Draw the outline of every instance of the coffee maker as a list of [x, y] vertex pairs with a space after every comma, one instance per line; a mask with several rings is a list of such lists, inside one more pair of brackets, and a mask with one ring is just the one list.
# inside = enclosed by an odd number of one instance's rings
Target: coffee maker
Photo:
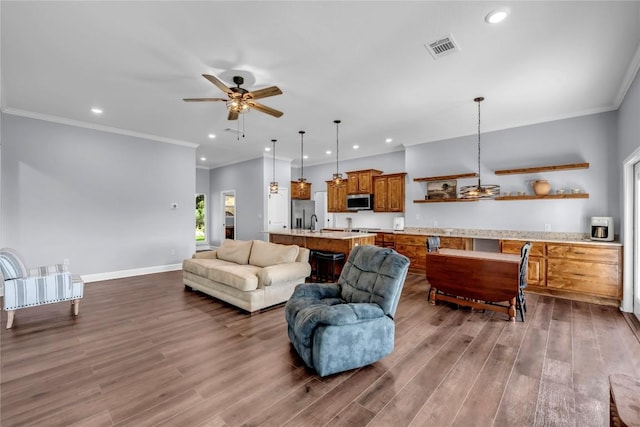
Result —
[[590, 239], [598, 241], [614, 241], [614, 232], [613, 217], [591, 217], [591, 224]]

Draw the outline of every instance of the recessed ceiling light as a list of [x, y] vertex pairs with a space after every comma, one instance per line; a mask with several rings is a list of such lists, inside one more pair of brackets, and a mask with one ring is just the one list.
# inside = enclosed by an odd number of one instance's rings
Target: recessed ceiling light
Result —
[[269, 152], [270, 150], [271, 152], [271, 148], [269, 147], [265, 147], [265, 151]]
[[201, 161], [205, 161], [208, 159], [205, 157], [201, 157], [200, 159]]
[[490, 24], [496, 24], [501, 22], [508, 16], [510, 12], [510, 8], [500, 8], [492, 11], [488, 13], [485, 17], [485, 21]]
[[308, 155], [304, 155], [303, 158], [304, 159], [308, 159], [309, 158]]
[[209, 135], [208, 133], [208, 138], [213, 139], [217, 138], [216, 137], [216, 135], [212, 133], [210, 133]]
[[326, 153], [328, 155], [332, 154], [332, 151], [330, 150], [326, 150], [325, 154]]
[[98, 114], [98, 115], [103, 113], [103, 110], [99, 108], [95, 107], [91, 108], [91, 110], [94, 114]]
[[386, 138], [385, 142], [388, 143], [390, 143], [394, 140], [391, 138]]
[[359, 149], [359, 145], [353, 145], [352, 149], [353, 148], [355, 150]]

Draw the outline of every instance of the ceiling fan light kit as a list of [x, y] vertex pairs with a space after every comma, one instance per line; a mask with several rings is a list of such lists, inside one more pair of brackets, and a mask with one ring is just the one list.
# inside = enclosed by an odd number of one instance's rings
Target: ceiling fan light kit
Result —
[[481, 119], [480, 112], [480, 104], [484, 99], [484, 97], [478, 97], [473, 100], [478, 104], [478, 121], [477, 144], [478, 177], [477, 185], [464, 186], [460, 190], [460, 198], [465, 199], [492, 199], [500, 194], [500, 186], [491, 184], [487, 185], [481, 185], [480, 164], [481, 166], [480, 157], [480, 135], [481, 137], [480, 128]]
[[209, 74], [203, 74], [203, 76], [221, 90], [227, 94], [227, 98], [182, 98], [186, 102], [225, 102], [228, 110], [228, 120], [237, 120], [239, 115], [247, 112], [252, 109], [268, 114], [274, 117], [281, 117], [283, 113], [270, 107], [266, 106], [255, 101], [257, 99], [283, 94], [282, 91], [276, 86], [250, 91], [240, 86], [245, 82], [243, 76], [234, 76], [233, 81], [237, 87], [229, 87], [217, 77]]

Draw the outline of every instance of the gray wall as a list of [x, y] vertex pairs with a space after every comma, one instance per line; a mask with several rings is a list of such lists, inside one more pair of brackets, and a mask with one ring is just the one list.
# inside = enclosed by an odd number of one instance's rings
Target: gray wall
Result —
[[[588, 199], [506, 201], [487, 200], [469, 203], [444, 203], [414, 204], [413, 200], [425, 198], [426, 184], [414, 182], [414, 178], [465, 173], [477, 171], [477, 135], [406, 147], [406, 169], [409, 175], [407, 193], [406, 226], [433, 226], [437, 223], [439, 227], [544, 231], [545, 224], [550, 224], [551, 231], [572, 232], [587, 232], [588, 219], [592, 216], [614, 216], [619, 224], [619, 206], [616, 189], [618, 184], [615, 153], [616, 113], [610, 112], [492, 132], [482, 134], [481, 183], [500, 185], [503, 192], [523, 191], [533, 195], [529, 182], [536, 179], [548, 179], [554, 192], [557, 188], [578, 188], [590, 194]], [[589, 169], [516, 175], [495, 175], [493, 170], [573, 163], [590, 162]], [[478, 179], [459, 179], [458, 186], [475, 184]]]
[[[640, 73], [637, 73], [633, 82], [626, 94], [624, 99], [618, 112], [618, 129], [617, 163], [615, 171], [618, 175], [618, 189], [620, 212], [623, 211], [624, 198], [623, 191], [623, 167], [626, 159], [637, 150], [640, 149]], [[620, 234], [621, 240], [624, 240], [624, 226], [623, 221], [618, 221], [617, 228], [619, 223]]]
[[[52, 264], [68, 258], [72, 272], [84, 275], [174, 265], [191, 256], [195, 248], [194, 229], [195, 148], [170, 144], [6, 114], [2, 114], [2, 140], [1, 245], [14, 248], [20, 252], [29, 266]], [[172, 203], [178, 203], [178, 209], [171, 209]]]
[[[269, 157], [263, 157], [210, 170], [211, 217], [210, 232], [210, 240], [212, 245], [219, 245], [222, 239], [222, 218], [221, 195], [223, 191], [236, 190], [236, 239], [242, 240], [265, 239], [267, 208], [268, 187], [273, 177], [273, 159]], [[276, 179], [282, 187], [289, 187], [290, 176], [290, 160], [276, 159]]]

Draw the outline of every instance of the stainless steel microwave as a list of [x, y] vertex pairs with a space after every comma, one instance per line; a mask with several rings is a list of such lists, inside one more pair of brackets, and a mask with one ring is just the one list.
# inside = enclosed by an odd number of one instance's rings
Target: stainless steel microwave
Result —
[[347, 209], [352, 211], [361, 210], [373, 210], [373, 194], [358, 194], [356, 195], [348, 195], [346, 200], [347, 204]]

